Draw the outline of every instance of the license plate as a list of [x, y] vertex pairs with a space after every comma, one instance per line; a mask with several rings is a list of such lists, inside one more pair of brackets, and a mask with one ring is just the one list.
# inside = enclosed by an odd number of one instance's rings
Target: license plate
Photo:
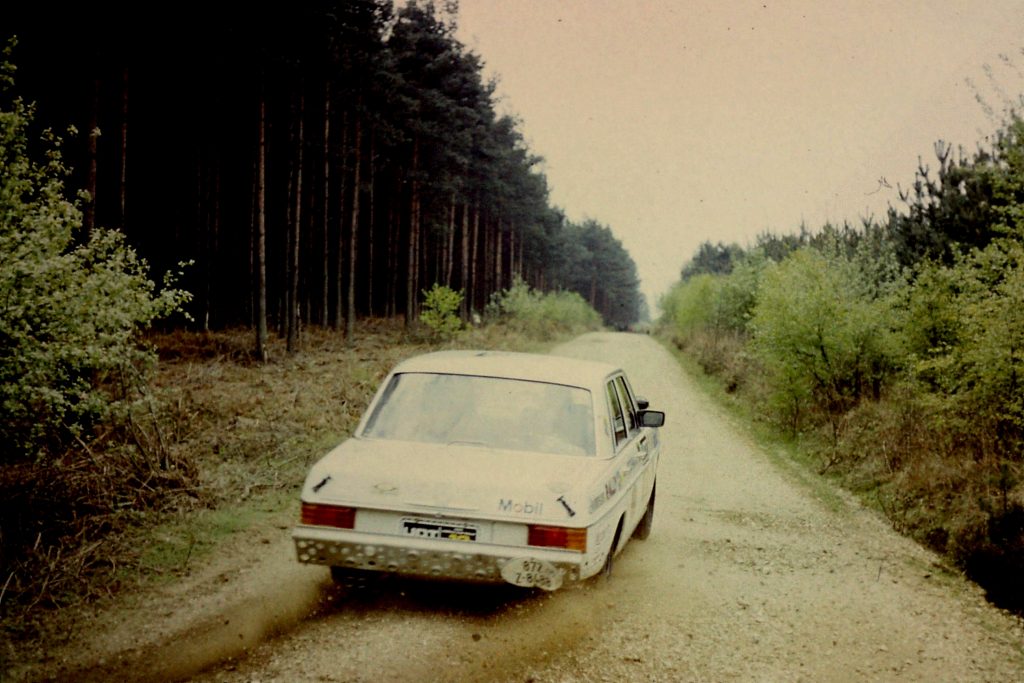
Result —
[[463, 541], [475, 541], [477, 537], [477, 527], [471, 524], [452, 522], [442, 522], [431, 520], [404, 518], [402, 522], [402, 530], [404, 534], [414, 537]]
[[502, 567], [501, 575], [504, 580], [519, 587], [537, 587], [549, 591], [558, 589], [562, 585], [564, 573], [548, 562], [532, 558], [513, 558]]

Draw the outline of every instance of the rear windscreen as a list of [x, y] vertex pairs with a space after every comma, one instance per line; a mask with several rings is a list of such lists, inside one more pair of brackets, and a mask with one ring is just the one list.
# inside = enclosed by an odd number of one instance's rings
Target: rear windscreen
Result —
[[361, 437], [437, 443], [474, 444], [494, 448], [564, 454], [593, 455], [595, 451], [593, 411], [590, 391], [581, 388], [534, 381], [463, 375], [424, 373], [402, 373], [392, 378], [368, 420]]

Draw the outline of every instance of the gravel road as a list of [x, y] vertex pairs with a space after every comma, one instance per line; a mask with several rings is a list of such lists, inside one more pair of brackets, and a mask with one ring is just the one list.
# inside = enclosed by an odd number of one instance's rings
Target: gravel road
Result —
[[[202, 572], [143, 601], [135, 610], [98, 616], [91, 641], [69, 645], [42, 674], [86, 680], [192, 680], [206, 682], [532, 681], [536, 683], [591, 681], [1024, 681], [1024, 631], [1019, 620], [986, 604], [980, 590], [943, 568], [937, 557], [894, 533], [881, 519], [812, 477], [772, 460], [702, 396], [663, 348], [644, 335], [589, 334], [555, 350], [560, 354], [624, 364], [637, 391], [666, 413], [654, 530], [648, 541], [632, 541], [615, 565], [614, 576], [550, 594], [522, 594], [509, 589], [389, 580], [351, 594], [329, 585], [326, 569], [296, 564], [285, 528], [267, 528], [261, 537], [224, 554]], [[69, 670], [86, 656], [87, 669]]]

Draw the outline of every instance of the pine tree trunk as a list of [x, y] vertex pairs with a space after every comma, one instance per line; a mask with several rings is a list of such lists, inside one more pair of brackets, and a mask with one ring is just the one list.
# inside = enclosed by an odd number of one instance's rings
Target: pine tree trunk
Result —
[[482, 256], [483, 260], [481, 267], [483, 284], [481, 293], [482, 297], [481, 305], [485, 306], [488, 299], [492, 291], [493, 283], [493, 229], [488, 225], [489, 221], [484, 221], [482, 238], [483, 242]]
[[268, 341], [266, 277], [266, 232], [265, 209], [266, 134], [266, 108], [265, 97], [261, 91], [259, 107], [259, 120], [256, 195], [256, 204], [257, 222], [255, 252], [255, 263], [257, 295], [256, 326], [257, 332], [256, 353], [261, 362], [267, 362], [269, 358]]
[[495, 236], [496, 241], [495, 254], [495, 276], [494, 291], [500, 291], [503, 287], [503, 278], [504, 274], [503, 265], [503, 240], [502, 222], [500, 219], [497, 223], [497, 230]]
[[399, 269], [399, 237], [400, 233], [399, 224], [399, 213], [396, 208], [398, 201], [399, 193], [396, 187], [388, 204], [387, 235], [387, 293], [386, 316], [391, 317], [397, 316], [397, 304]]
[[471, 245], [470, 270], [469, 282], [472, 289], [472, 309], [477, 311], [479, 303], [480, 282], [479, 281], [479, 265], [478, 261], [479, 247], [480, 212], [478, 206], [474, 206], [473, 211]]
[[446, 259], [444, 273], [444, 283], [446, 287], [451, 287], [454, 261], [455, 228], [456, 224], [455, 218], [456, 214], [456, 206], [454, 194], [453, 194], [450, 201], [449, 214], [448, 231], [446, 237], [446, 244], [445, 253]]
[[209, 217], [206, 207], [209, 196], [209, 184], [206, 175], [206, 165], [203, 158], [203, 150], [201, 146], [195, 151], [193, 175], [195, 180], [194, 199], [190, 204], [194, 210], [193, 221], [196, 231], [196, 246], [200, 274], [198, 290], [195, 294], [195, 305], [199, 312], [199, 317], [205, 329], [205, 322], [209, 316], [209, 300], [211, 289], [211, 265], [208, 244]]
[[119, 190], [119, 225], [122, 231], [126, 226], [126, 206], [127, 152], [127, 136], [128, 128], [127, 123], [129, 99], [128, 84], [128, 71], [125, 67], [122, 71], [121, 92], [121, 119], [120, 142], [120, 167]]
[[519, 242], [517, 239], [517, 233], [514, 226], [510, 224], [509, 234], [508, 238], [509, 244], [509, 287], [516, 281], [516, 279], [521, 278], [521, 265], [518, 258], [520, 251]]
[[[212, 264], [216, 262], [219, 250], [221, 221], [221, 166], [218, 158], [213, 164], [212, 195], [211, 202], [210, 231], [208, 240], [207, 261]], [[214, 307], [213, 300], [215, 293], [211, 288], [211, 277], [207, 282], [207, 310], [204, 320], [204, 330], [208, 331], [210, 327], [210, 319], [211, 311]]]
[[463, 292], [463, 296], [461, 304], [460, 313], [461, 317], [464, 322], [469, 320], [469, 293], [470, 289], [468, 281], [469, 273], [469, 263], [470, 259], [469, 250], [469, 207], [468, 203], [464, 203], [462, 207], [460, 268], [461, 269], [460, 286]]
[[422, 245], [421, 224], [421, 199], [419, 193], [419, 185], [417, 181], [415, 189], [415, 199], [412, 205], [410, 240], [411, 253], [410, 274], [407, 289], [407, 321], [418, 319], [418, 295], [420, 282]]
[[353, 147], [354, 147], [353, 172], [353, 194], [349, 250], [348, 288], [347, 307], [348, 316], [346, 320], [345, 337], [349, 340], [353, 338], [356, 313], [356, 284], [360, 206], [361, 184], [361, 159], [362, 137], [361, 118], [357, 115], [355, 123]]
[[95, 226], [95, 220], [98, 178], [98, 138], [100, 133], [98, 119], [98, 115], [100, 92], [100, 82], [97, 77], [92, 83], [93, 88], [90, 109], [87, 136], [88, 169], [86, 183], [86, 189], [88, 193], [88, 201], [83, 204], [83, 226], [86, 232], [91, 232]]
[[343, 116], [340, 146], [341, 154], [340, 184], [338, 191], [338, 219], [335, 291], [335, 310], [334, 329], [339, 331], [344, 329], [344, 302], [343, 279], [345, 260], [345, 253], [344, 226], [346, 211], [345, 206], [347, 167], [348, 156], [346, 147], [348, 136], [348, 112], [344, 111]]
[[321, 325], [325, 327], [329, 326], [330, 310], [329, 302], [330, 290], [330, 203], [331, 199], [330, 190], [330, 163], [331, 159], [330, 138], [331, 94], [331, 82], [328, 78], [325, 84], [323, 130], [323, 198], [322, 209], [323, 213], [322, 222], [323, 237], [321, 311]]
[[302, 193], [304, 137], [304, 94], [300, 92], [298, 115], [296, 166], [294, 194], [295, 201], [291, 229], [292, 234], [290, 255], [287, 336], [287, 352], [291, 354], [297, 351], [298, 343], [298, 332], [300, 311], [299, 294], [299, 275], [302, 208]]
[[375, 217], [376, 213], [375, 194], [376, 164], [376, 129], [371, 126], [370, 136], [369, 165], [369, 176], [367, 185], [368, 193], [367, 201], [369, 213], [368, 218], [369, 230], [367, 234], [367, 254], [366, 259], [367, 275], [366, 279], [367, 293], [367, 313], [369, 317], [373, 317], [375, 312], [374, 303], [374, 282], [376, 270], [374, 266], [375, 250], [375, 234], [376, 228]]
[[525, 280], [524, 251], [525, 238], [521, 235], [517, 241], [518, 252], [517, 265], [517, 273], [520, 279]]
[[410, 204], [410, 228], [409, 233], [405, 312], [404, 320], [406, 328], [410, 326], [416, 317], [415, 305], [418, 280], [419, 260], [419, 235], [420, 205], [418, 172], [419, 148], [419, 139], [414, 140], [410, 174], [412, 178]]

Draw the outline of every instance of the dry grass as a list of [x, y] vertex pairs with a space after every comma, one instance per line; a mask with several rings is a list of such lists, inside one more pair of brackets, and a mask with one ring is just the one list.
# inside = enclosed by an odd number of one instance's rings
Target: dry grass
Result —
[[251, 343], [249, 332], [231, 332], [202, 335], [177, 334], [156, 341], [163, 360], [152, 389], [166, 412], [164, 421], [169, 427], [173, 451], [186, 453], [201, 464], [197, 491], [208, 504], [240, 503], [260, 492], [296, 488], [312, 460], [351, 431], [384, 374], [399, 360], [427, 349], [425, 345], [403, 341], [399, 324], [378, 321], [365, 325], [351, 344], [334, 332], [315, 329], [304, 333], [301, 350], [290, 357], [276, 340], [271, 346], [271, 362], [265, 365], [253, 363], [246, 352]]

